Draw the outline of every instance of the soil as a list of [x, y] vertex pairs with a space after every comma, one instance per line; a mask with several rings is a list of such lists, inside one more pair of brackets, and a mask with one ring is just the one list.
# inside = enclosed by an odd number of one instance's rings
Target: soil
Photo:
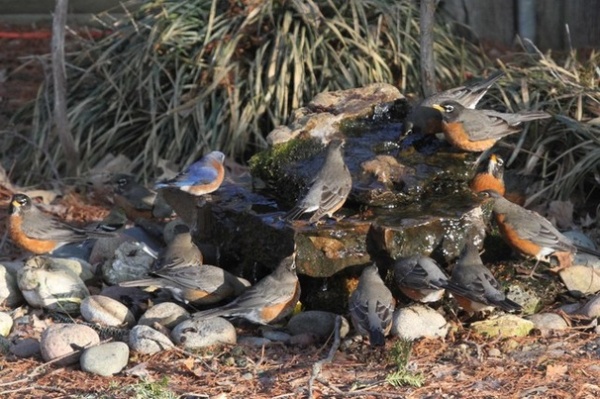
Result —
[[[387, 375], [396, 370], [390, 355], [395, 340], [389, 337], [385, 348], [373, 349], [359, 340], [337, 351], [331, 362], [324, 365], [313, 386], [312, 395], [316, 398], [342, 398], [347, 397], [370, 398], [388, 397], [395, 398], [600, 398], [600, 338], [598, 334], [574, 328], [544, 337], [538, 331], [525, 338], [504, 339], [486, 338], [474, 334], [455, 318], [451, 334], [445, 339], [428, 339], [415, 342], [406, 370], [424, 376], [424, 383], [422, 387], [406, 386], [394, 387], [385, 382]], [[0, 358], [0, 398], [93, 398], [168, 397], [157, 393], [160, 388], [173, 392], [172, 398], [309, 398], [309, 381], [315, 363], [327, 357], [332, 343], [330, 339], [327, 343], [313, 343], [304, 347], [275, 344], [264, 347], [235, 347], [213, 348], [211, 352], [192, 354], [174, 350], [150, 356], [132, 354], [127, 370], [110, 378], [88, 374], [75, 367], [46, 366], [39, 357], [20, 359], [11, 354], [3, 354]], [[0, 130], [6, 126], [12, 113], [35, 96], [45, 73], [35, 56], [48, 52], [50, 39], [46, 38], [0, 38]], [[20, 253], [3, 239], [2, 256], [16, 256]], [[31, 32], [31, 28], [0, 26], [0, 31]], [[255, 327], [241, 326], [240, 334], [261, 334]], [[0, 193], [0, 201], [6, 206], [10, 192], [4, 189]], [[0, 218], [5, 220], [6, 212], [2, 209]], [[48, 316], [33, 311], [42, 318]]]

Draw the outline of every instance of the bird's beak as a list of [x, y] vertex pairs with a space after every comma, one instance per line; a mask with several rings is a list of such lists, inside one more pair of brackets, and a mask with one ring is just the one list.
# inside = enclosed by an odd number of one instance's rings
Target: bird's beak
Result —
[[438, 104], [434, 104], [430, 107], [433, 108], [443, 113], [445, 112], [444, 106], [443, 108], [442, 106]]

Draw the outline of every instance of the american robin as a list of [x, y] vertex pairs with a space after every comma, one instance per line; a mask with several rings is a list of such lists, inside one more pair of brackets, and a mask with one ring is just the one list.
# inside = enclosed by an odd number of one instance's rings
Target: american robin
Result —
[[69, 243], [80, 242], [90, 238], [112, 237], [113, 233], [75, 228], [41, 211], [35, 206], [27, 195], [23, 194], [14, 194], [11, 200], [9, 212], [8, 227], [10, 237], [18, 246], [35, 254], [43, 254], [51, 252], [64, 245]]
[[385, 285], [378, 272], [377, 265], [370, 265], [365, 268], [362, 273], [357, 287], [350, 297], [349, 304], [349, 309], [354, 327], [360, 335], [369, 335], [370, 342], [371, 346], [385, 346], [385, 337], [390, 331], [392, 324], [392, 317], [395, 306], [395, 302], [391, 292]]
[[558, 231], [547, 219], [535, 212], [526, 209], [509, 201], [493, 190], [486, 190], [479, 194], [482, 199], [493, 201], [493, 210], [500, 232], [507, 243], [522, 255], [533, 257], [538, 261], [545, 260], [550, 256], [556, 256], [561, 268], [568, 267], [572, 262], [571, 256], [578, 251], [600, 257], [600, 252], [595, 250], [577, 245], [570, 239]]
[[223, 182], [225, 171], [223, 163], [225, 159], [225, 155], [219, 151], [212, 151], [190, 166], [182, 172], [172, 179], [156, 183], [154, 189], [169, 188], [175, 188], [196, 196], [200, 196], [211, 193], [217, 190]]
[[256, 284], [248, 288], [238, 297], [228, 304], [220, 307], [195, 313], [194, 318], [223, 317], [240, 317], [257, 324], [267, 324], [277, 322], [292, 312], [300, 297], [300, 285], [296, 272], [295, 253], [283, 259], [275, 270]]
[[152, 278], [123, 282], [118, 285], [124, 287], [159, 287], [168, 290], [176, 300], [193, 305], [202, 305], [213, 304], [231, 296], [238, 295], [246, 290], [249, 284], [246, 280], [235, 276], [221, 268], [212, 265], [188, 264], [184, 263], [176, 266], [169, 265], [151, 273]]
[[477, 104], [493, 84], [503, 76], [505, 72], [499, 71], [489, 76], [488, 78], [482, 81], [468, 85], [458, 87], [441, 92], [435, 94], [422, 100], [419, 104], [415, 105], [405, 120], [403, 128], [403, 134], [407, 134], [411, 132], [426, 134], [434, 134], [442, 132], [442, 116], [438, 110], [431, 108], [433, 104], [437, 104], [450, 100], [455, 101], [461, 104], [466, 108], [474, 109]]
[[352, 178], [348, 168], [345, 163], [343, 158], [342, 149], [344, 142], [338, 139], [334, 139], [328, 144], [326, 158], [322, 167], [313, 180], [307, 194], [283, 217], [287, 220], [291, 220], [299, 218], [302, 214], [306, 213], [315, 212], [310, 218], [308, 223], [314, 223], [326, 215], [330, 217], [343, 206], [349, 194], [352, 187]]
[[435, 260], [429, 257], [416, 255], [414, 256], [398, 258], [394, 264], [394, 275], [396, 283], [401, 291], [409, 298], [415, 301], [426, 303], [439, 301], [443, 296], [445, 291], [444, 287], [448, 280], [448, 277]]
[[186, 266], [200, 266], [203, 262], [203, 256], [200, 250], [193, 241], [188, 227], [184, 225], [177, 225], [174, 230], [175, 235], [171, 242], [168, 245], [161, 262], [161, 269], [172, 267]]
[[489, 159], [487, 167], [485, 170], [479, 173], [473, 178], [469, 184], [470, 189], [476, 194], [485, 190], [494, 190], [502, 195], [505, 195], [505, 188], [503, 176], [504, 172], [504, 160], [495, 154], [492, 154]]
[[131, 175], [119, 173], [111, 176], [109, 183], [112, 185], [114, 194], [113, 199], [115, 206], [123, 209], [130, 220], [134, 221], [138, 219], [150, 219], [153, 215], [153, 209], [157, 194], [136, 181], [135, 177]]
[[520, 132], [522, 123], [535, 120], [550, 118], [551, 114], [541, 111], [521, 111], [515, 114], [497, 112], [492, 110], [478, 110], [466, 108], [456, 101], [445, 101], [438, 104], [433, 104], [432, 108], [439, 110], [443, 116], [442, 129], [446, 140], [456, 147], [464, 151], [475, 152], [481, 152], [490, 148], [500, 139], [506, 136]]
[[515, 311], [521, 309], [521, 305], [507, 298], [500, 285], [487, 267], [483, 264], [477, 248], [473, 243], [468, 241], [463, 250], [452, 272], [452, 276], [445, 287], [453, 296], [461, 307], [471, 313], [487, 310], [493, 307], [498, 307], [506, 311]]

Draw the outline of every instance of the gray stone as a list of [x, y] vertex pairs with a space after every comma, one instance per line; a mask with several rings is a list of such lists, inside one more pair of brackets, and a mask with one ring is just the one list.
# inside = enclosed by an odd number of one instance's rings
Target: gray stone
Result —
[[204, 319], [189, 319], [177, 325], [173, 330], [171, 334], [172, 339], [176, 344], [181, 345], [186, 349], [191, 350], [204, 347], [221, 344], [236, 344], [237, 337], [235, 327], [228, 321], [219, 317]]
[[128, 343], [131, 350], [143, 354], [153, 354], [161, 351], [170, 349], [174, 346], [173, 342], [165, 335], [158, 331], [146, 325], [137, 325], [130, 331]]
[[[333, 332], [337, 315], [334, 313], [315, 310], [301, 312], [295, 315], [291, 318], [286, 327], [289, 332], [293, 335], [296, 335], [308, 333], [313, 334], [320, 339], [326, 339], [330, 337]], [[342, 320], [340, 330], [340, 336], [343, 338], [348, 334], [350, 326], [347, 320], [342, 315]]]
[[23, 303], [24, 299], [19, 289], [18, 290], [17, 280], [14, 274], [8, 270], [3, 264], [0, 264], [0, 305], [4, 305], [10, 308], [16, 307]]
[[572, 296], [584, 296], [589, 294], [593, 294], [600, 291], [600, 270], [595, 269], [588, 267], [579, 265], [575, 265], [564, 269], [559, 272], [559, 275]]
[[84, 319], [89, 322], [105, 326], [125, 326], [130, 327], [135, 324], [135, 318], [131, 311], [123, 304], [111, 298], [99, 295], [92, 295], [82, 301], [80, 309], [81, 314]]
[[600, 295], [596, 295], [589, 300], [586, 304], [577, 311], [577, 313], [585, 316], [591, 319], [600, 317]]
[[557, 313], [540, 313], [531, 315], [526, 318], [535, 324], [535, 328], [544, 332], [552, 330], [563, 330], [568, 328], [568, 324], [564, 318]]
[[79, 276], [82, 281], [89, 281], [95, 277], [95, 268], [89, 263], [84, 260], [76, 258], [60, 258], [52, 257], [48, 258], [55, 268], [60, 268], [67, 269], [71, 271], [78, 276]]
[[290, 338], [291, 338], [290, 334], [267, 327], [262, 327], [261, 330], [263, 337], [270, 340], [270, 341], [286, 343], [289, 342]]
[[470, 327], [473, 330], [479, 333], [490, 337], [497, 338], [520, 337], [527, 336], [535, 326], [533, 322], [514, 315], [506, 314], [498, 317], [472, 323]]
[[123, 242], [116, 250], [113, 258], [102, 265], [102, 271], [104, 280], [109, 284], [115, 285], [121, 282], [144, 278], [150, 271], [155, 260], [145, 249], [143, 245], [137, 242]]
[[123, 243], [127, 242], [134, 243], [135, 241], [131, 236], [120, 234], [116, 236], [100, 238], [95, 241], [92, 251], [90, 255], [89, 262], [94, 265], [103, 265], [104, 263], [113, 259], [115, 252]]
[[80, 359], [80, 365], [82, 370], [91, 373], [103, 376], [110, 376], [118, 373], [126, 367], [129, 359], [129, 347], [124, 342], [109, 342], [85, 349]]
[[[564, 231], [563, 234], [571, 239], [576, 244], [583, 247], [595, 250], [597, 249], [593, 241], [587, 236], [583, 232], [576, 230]], [[572, 264], [589, 267], [596, 269], [600, 269], [600, 258], [590, 254], [586, 254], [580, 251], [575, 254]]]
[[67, 268], [58, 266], [50, 257], [44, 256], [35, 256], [27, 261], [24, 266], [19, 272], [17, 277], [18, 285], [25, 299], [31, 306], [43, 308], [64, 313], [78, 313], [81, 301], [89, 295], [89, 292], [86, 286], [79, 276]]
[[157, 304], [148, 309], [141, 317], [138, 322], [138, 325], [154, 326], [156, 323], [170, 329], [190, 318], [190, 314], [182, 307], [172, 302], [162, 302], [164, 303]]
[[47, 362], [65, 356], [55, 364], [63, 366], [73, 364], [78, 362], [81, 352], [76, 348], [81, 348], [93, 345], [97, 345], [100, 341], [98, 334], [91, 328], [85, 325], [73, 324], [54, 324], [47, 328], [41, 335], [40, 346], [42, 357]]
[[13, 324], [13, 320], [11, 316], [7, 313], [3, 312], [0, 312], [0, 336], [4, 336], [4, 337], [8, 336], [12, 328]]
[[24, 339], [20, 339], [12, 343], [11, 344], [9, 349], [11, 353], [20, 358], [25, 358], [32, 357], [40, 353], [40, 343], [38, 339], [32, 338], [26, 338]]
[[445, 319], [441, 314], [425, 305], [419, 304], [415, 304], [396, 309], [393, 315], [393, 321], [391, 334], [406, 340], [415, 340], [421, 338], [426, 338], [445, 337], [448, 332], [449, 326]]

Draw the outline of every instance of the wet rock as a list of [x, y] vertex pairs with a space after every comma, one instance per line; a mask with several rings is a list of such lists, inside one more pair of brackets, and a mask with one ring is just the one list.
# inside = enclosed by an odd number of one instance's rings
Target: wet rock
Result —
[[528, 316], [527, 319], [533, 322], [536, 329], [546, 332], [552, 330], [563, 330], [568, 328], [568, 324], [564, 318], [558, 314], [554, 313], [539, 313]]
[[491, 337], [500, 337], [504, 338], [511, 337], [518, 337], [527, 336], [535, 326], [533, 322], [514, 315], [507, 314], [498, 317], [472, 323], [470, 328], [476, 332]]
[[105, 262], [102, 267], [103, 278], [109, 284], [113, 285], [122, 282], [144, 278], [152, 268], [155, 258], [149, 254], [142, 244], [138, 243], [124, 242], [117, 248], [111, 261]]
[[92, 345], [97, 345], [100, 341], [98, 334], [91, 328], [85, 325], [71, 324], [54, 324], [47, 328], [41, 335], [40, 346], [42, 357], [47, 362], [65, 356], [55, 364], [63, 366], [77, 363], [82, 353], [76, 348], [81, 348]]
[[589, 267], [578, 265], [574, 265], [559, 272], [560, 277], [567, 288], [570, 294], [577, 297], [595, 293], [600, 291], [600, 270], [594, 269]]
[[163, 302], [152, 307], [147, 310], [138, 321], [138, 325], [144, 325], [152, 327], [155, 323], [170, 329], [190, 318], [190, 314], [182, 307], [172, 302]]
[[129, 347], [124, 342], [109, 342], [85, 349], [81, 356], [80, 361], [81, 370], [94, 374], [105, 376], [110, 376], [119, 373], [127, 365], [129, 357]]
[[13, 320], [11, 316], [8, 313], [4, 312], [0, 312], [0, 336], [4, 336], [4, 337], [8, 336], [12, 328], [13, 324]]
[[135, 323], [135, 318], [131, 311], [123, 304], [111, 298], [99, 295], [92, 295], [82, 301], [80, 309], [81, 315], [86, 321], [104, 326], [125, 326], [132, 327]]
[[[333, 332], [335, 325], [335, 320], [338, 315], [334, 313], [316, 310], [312, 310], [310, 311], [305, 311], [297, 314], [291, 318], [286, 327], [289, 332], [293, 335], [297, 335], [309, 333], [313, 334], [317, 337], [322, 340], [329, 338]], [[348, 333], [350, 327], [347, 319], [341, 316], [342, 320], [340, 331], [340, 335], [343, 339]]]
[[393, 321], [391, 334], [406, 340], [414, 340], [426, 337], [430, 338], [443, 337], [447, 335], [449, 327], [445, 319], [441, 314], [425, 305], [419, 304], [414, 304], [409, 306], [396, 309], [393, 315]]
[[206, 319], [189, 319], [177, 325], [172, 331], [171, 336], [175, 343], [182, 346], [187, 350], [191, 350], [214, 345], [227, 344], [235, 345], [237, 337], [235, 328], [228, 320], [218, 317]]
[[14, 274], [8, 271], [4, 265], [0, 264], [0, 305], [4, 305], [10, 308], [13, 308], [23, 303], [24, 299], [18, 287], [16, 278]]
[[161, 351], [170, 349], [174, 346], [173, 342], [167, 336], [156, 330], [146, 325], [136, 325], [130, 332], [128, 343], [131, 350], [143, 354], [153, 354]]
[[25, 299], [31, 306], [44, 308], [55, 311], [65, 313], [79, 313], [80, 301], [90, 295], [86, 286], [79, 276], [69, 269], [56, 265], [51, 258], [44, 256], [35, 256], [27, 261], [24, 266], [19, 272], [17, 278], [18, 285]]
[[292, 121], [289, 127], [278, 127], [267, 136], [267, 141], [273, 144], [282, 143], [296, 137], [302, 133], [309, 132], [311, 137], [326, 141], [334, 134], [339, 131], [339, 126], [346, 121], [372, 116], [378, 104], [392, 102], [403, 98], [398, 89], [391, 85], [383, 83], [376, 83], [364, 87], [320, 93], [306, 107], [295, 110], [292, 116]]
[[32, 357], [40, 353], [40, 343], [38, 339], [32, 338], [26, 338], [24, 339], [19, 339], [12, 343], [11, 344], [9, 349], [11, 353], [20, 358], [25, 358]]
[[600, 295], [596, 295], [589, 300], [586, 304], [577, 311], [577, 313], [585, 316], [588, 318], [592, 319], [600, 317]]

